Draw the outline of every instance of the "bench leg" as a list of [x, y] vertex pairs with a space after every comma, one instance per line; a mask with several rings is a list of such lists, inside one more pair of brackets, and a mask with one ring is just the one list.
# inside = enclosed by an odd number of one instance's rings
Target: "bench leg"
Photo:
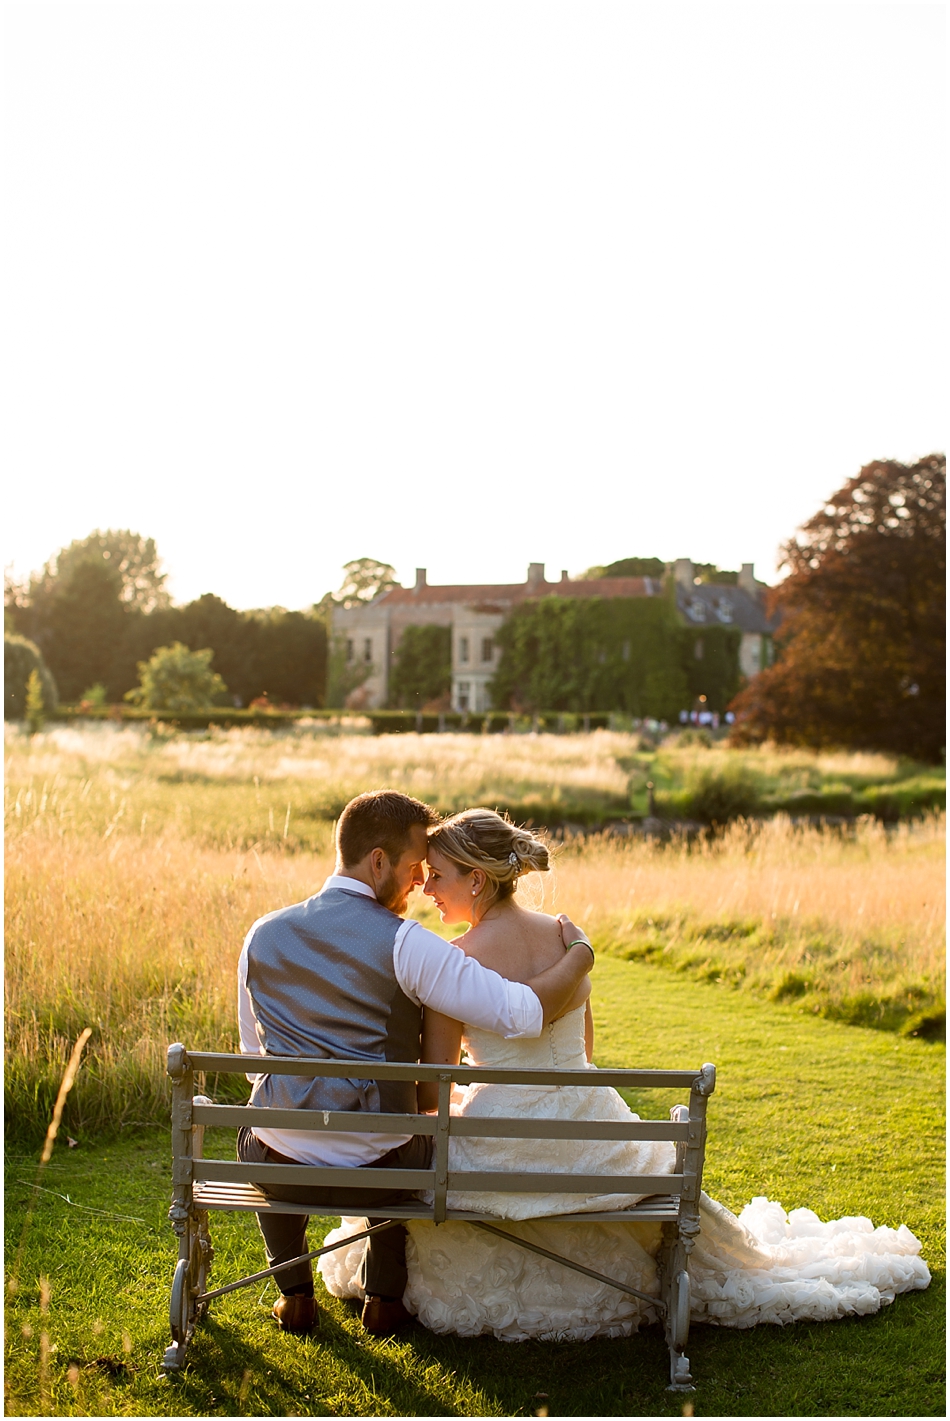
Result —
[[195, 1327], [207, 1308], [209, 1303], [196, 1301], [206, 1290], [213, 1254], [206, 1211], [191, 1209], [184, 1221], [174, 1220], [176, 1230], [179, 1234], [179, 1256], [173, 1278], [170, 1301], [170, 1321], [172, 1344], [166, 1349], [160, 1370], [166, 1374], [180, 1371], [184, 1365], [186, 1355]]
[[676, 1392], [695, 1391], [691, 1376], [689, 1359], [685, 1354], [689, 1331], [690, 1315], [690, 1284], [688, 1272], [688, 1257], [693, 1240], [683, 1236], [678, 1225], [664, 1225], [664, 1236], [658, 1260], [660, 1268], [661, 1296], [665, 1305], [664, 1327], [670, 1356], [670, 1383], [667, 1389]]

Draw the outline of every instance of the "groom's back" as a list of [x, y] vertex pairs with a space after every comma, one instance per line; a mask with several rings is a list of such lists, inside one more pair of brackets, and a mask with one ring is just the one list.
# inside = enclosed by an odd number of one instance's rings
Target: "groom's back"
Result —
[[[268, 1055], [324, 1057], [328, 1059], [413, 1061], [418, 1059], [421, 1010], [405, 996], [396, 979], [393, 960], [394, 945], [402, 920], [374, 898], [333, 886], [306, 901], [260, 918], [248, 934], [246, 982], [260, 1042]], [[255, 1083], [251, 1103], [282, 1108], [412, 1111], [416, 1108], [414, 1087], [409, 1084], [264, 1075]]]

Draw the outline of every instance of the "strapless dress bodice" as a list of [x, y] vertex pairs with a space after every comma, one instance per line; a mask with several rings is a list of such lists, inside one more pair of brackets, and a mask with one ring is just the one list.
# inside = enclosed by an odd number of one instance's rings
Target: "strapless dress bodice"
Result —
[[494, 1033], [469, 1025], [463, 1026], [463, 1046], [468, 1063], [499, 1068], [510, 1068], [519, 1070], [560, 1068], [587, 1069], [584, 1034], [585, 1010], [583, 1006], [568, 1013], [544, 1027], [539, 1038], [531, 1039], [521, 1037], [507, 1040]]

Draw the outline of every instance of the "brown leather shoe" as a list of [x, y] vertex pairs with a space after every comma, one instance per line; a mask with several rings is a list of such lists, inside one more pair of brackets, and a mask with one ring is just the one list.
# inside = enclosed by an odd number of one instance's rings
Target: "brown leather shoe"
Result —
[[301, 1295], [281, 1295], [271, 1312], [281, 1330], [296, 1334], [308, 1334], [313, 1329], [316, 1319], [316, 1304], [314, 1298]]
[[372, 1335], [384, 1337], [392, 1336], [399, 1328], [412, 1321], [412, 1316], [405, 1308], [400, 1299], [389, 1299], [374, 1295], [366, 1295], [361, 1318], [364, 1329]]

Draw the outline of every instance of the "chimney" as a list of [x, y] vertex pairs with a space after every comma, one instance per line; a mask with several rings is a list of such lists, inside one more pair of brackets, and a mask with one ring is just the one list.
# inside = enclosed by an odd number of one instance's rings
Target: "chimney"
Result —
[[417, 594], [421, 591], [426, 588], [427, 569], [423, 568], [416, 568], [415, 573], [415, 582], [413, 591]]
[[694, 585], [694, 566], [691, 559], [677, 559], [674, 564], [674, 573], [676, 582], [678, 585], [691, 590]]
[[738, 586], [752, 596], [758, 598], [758, 588], [754, 574], [754, 563], [743, 563], [738, 578]]
[[528, 569], [527, 582], [529, 586], [534, 587], [544, 583], [545, 579], [545, 565], [542, 563], [530, 563]]
[[568, 570], [562, 568], [561, 573], [560, 580], [563, 584], [569, 580]]

